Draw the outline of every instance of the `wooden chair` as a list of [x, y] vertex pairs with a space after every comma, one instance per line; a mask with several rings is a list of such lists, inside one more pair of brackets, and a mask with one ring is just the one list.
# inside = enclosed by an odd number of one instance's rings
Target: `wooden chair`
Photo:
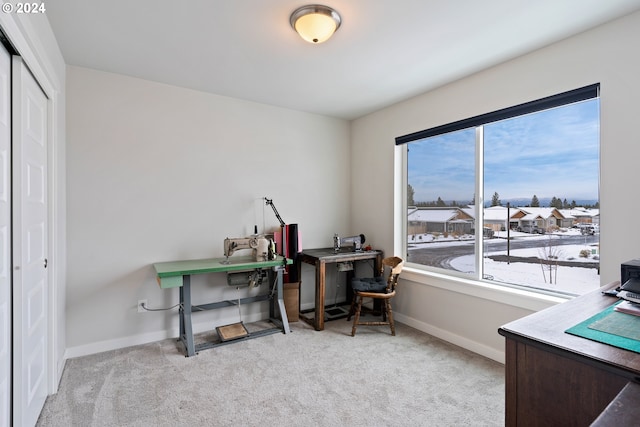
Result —
[[[369, 278], [356, 278], [352, 279], [353, 298], [349, 314], [347, 320], [350, 320], [352, 315], [355, 315], [351, 335], [355, 336], [357, 325], [364, 325], [373, 326], [390, 325], [391, 333], [395, 337], [395, 328], [392, 309], [390, 300], [395, 296], [398, 278], [404, 264], [404, 260], [396, 256], [383, 259], [380, 271], [380, 276]], [[379, 300], [382, 304], [382, 321], [360, 321], [363, 299], [365, 298], [372, 298], [374, 302]], [[386, 267], [389, 271], [386, 281], [384, 277]]]

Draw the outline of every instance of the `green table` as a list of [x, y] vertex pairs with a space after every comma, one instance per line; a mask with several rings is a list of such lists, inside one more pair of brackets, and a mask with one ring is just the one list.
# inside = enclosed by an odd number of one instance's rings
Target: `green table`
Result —
[[[179, 310], [180, 322], [180, 334], [179, 339], [185, 345], [186, 357], [195, 356], [198, 351], [238, 341], [257, 337], [282, 331], [286, 334], [290, 333], [283, 297], [283, 269], [288, 264], [292, 264], [292, 260], [279, 256], [275, 260], [255, 262], [251, 256], [237, 256], [238, 257], [191, 260], [163, 262], [153, 264], [156, 272], [158, 282], [161, 288], [180, 287], [180, 306]], [[198, 305], [191, 305], [191, 286], [190, 279], [192, 275], [198, 274], [252, 271], [267, 269], [269, 274], [269, 283], [273, 283], [273, 273], [276, 272], [277, 288], [277, 301], [281, 319], [276, 319], [275, 308], [275, 300], [271, 294], [249, 297], [240, 299], [240, 304], [270, 300], [270, 320], [277, 327], [250, 333], [244, 337], [233, 341], [211, 342], [195, 345], [192, 326], [192, 314], [194, 310], [201, 311], [215, 309], [237, 305], [237, 301], [222, 301]]]

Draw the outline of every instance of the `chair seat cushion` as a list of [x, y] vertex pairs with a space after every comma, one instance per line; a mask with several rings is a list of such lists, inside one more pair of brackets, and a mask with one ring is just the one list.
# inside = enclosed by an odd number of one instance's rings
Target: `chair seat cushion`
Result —
[[378, 276], [380, 277], [368, 278], [353, 278], [351, 282], [353, 291], [373, 292], [385, 293], [387, 284], [384, 277]]

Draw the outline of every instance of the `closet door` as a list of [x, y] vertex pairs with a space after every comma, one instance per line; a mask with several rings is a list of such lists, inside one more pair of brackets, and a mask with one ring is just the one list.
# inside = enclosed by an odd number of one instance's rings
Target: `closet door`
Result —
[[35, 425], [47, 395], [48, 362], [47, 343], [47, 303], [48, 299], [47, 260], [47, 147], [47, 98], [21, 58], [13, 56], [12, 66], [12, 106], [13, 126], [12, 130], [13, 182], [12, 224], [13, 256], [13, 423], [17, 426], [31, 426]]
[[12, 335], [11, 308], [11, 179], [11, 79], [10, 73], [11, 67], [11, 56], [0, 43], [0, 427], [9, 427], [11, 423], [11, 339]]

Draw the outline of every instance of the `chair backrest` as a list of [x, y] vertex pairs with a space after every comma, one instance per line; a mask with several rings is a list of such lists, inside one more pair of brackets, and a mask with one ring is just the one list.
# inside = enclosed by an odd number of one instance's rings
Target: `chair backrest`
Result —
[[387, 284], [386, 293], [390, 293], [394, 292], [396, 287], [399, 275], [401, 273], [404, 263], [404, 259], [394, 256], [383, 259], [382, 262], [380, 274], [383, 276], [385, 272], [385, 267], [389, 269], [389, 275], [387, 279]]

